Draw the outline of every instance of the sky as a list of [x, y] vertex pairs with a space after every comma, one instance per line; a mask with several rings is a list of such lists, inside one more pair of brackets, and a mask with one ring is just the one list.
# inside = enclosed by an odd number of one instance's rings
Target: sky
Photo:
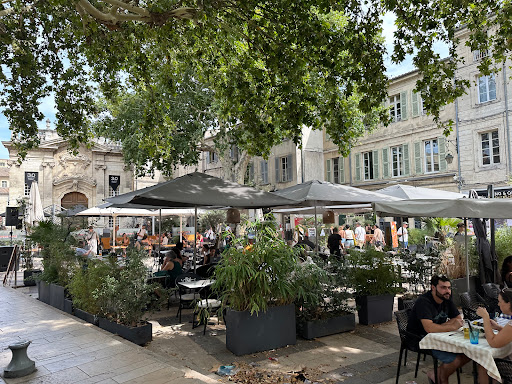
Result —
[[[393, 40], [393, 33], [396, 29], [394, 24], [395, 18], [393, 14], [387, 13], [383, 18], [383, 33], [386, 40], [386, 44], [388, 55], [385, 62], [387, 70], [387, 75], [391, 78], [411, 71], [414, 69], [411, 57], [407, 57], [405, 61], [398, 65], [391, 63], [390, 54], [392, 52]], [[45, 117], [37, 124], [41, 129], [46, 127], [46, 120], [50, 119], [52, 129], [54, 127], [55, 115], [56, 111], [53, 97], [48, 97], [43, 100], [40, 108]], [[11, 136], [8, 121], [0, 109], [0, 141], [9, 141]], [[448, 56], [448, 48], [440, 44], [436, 47], [436, 51], [441, 54], [441, 58]], [[0, 143], [0, 159], [8, 159], [8, 150]]]

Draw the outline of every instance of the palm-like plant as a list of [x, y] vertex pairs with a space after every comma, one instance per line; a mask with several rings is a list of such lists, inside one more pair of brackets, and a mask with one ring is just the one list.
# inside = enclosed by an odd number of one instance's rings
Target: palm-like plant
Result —
[[422, 218], [422, 220], [425, 224], [427, 230], [438, 238], [441, 243], [445, 243], [446, 235], [450, 230], [456, 230], [457, 226], [461, 219], [453, 218]]

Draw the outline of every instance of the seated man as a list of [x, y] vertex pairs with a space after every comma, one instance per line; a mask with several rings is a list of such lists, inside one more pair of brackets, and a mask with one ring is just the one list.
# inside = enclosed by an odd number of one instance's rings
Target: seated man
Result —
[[[459, 329], [463, 324], [462, 317], [457, 308], [451, 299], [451, 285], [450, 281], [447, 277], [434, 275], [431, 280], [431, 290], [421, 295], [416, 301], [414, 306], [409, 315], [407, 331], [420, 336], [435, 332], [452, 332]], [[434, 383], [447, 384], [449, 376], [465, 364], [471, 360], [463, 354], [459, 354], [436, 350], [432, 350], [432, 355], [442, 362], [438, 371], [438, 380], [435, 380], [433, 371], [428, 372], [427, 376], [430, 384]]]
[[87, 249], [85, 246], [85, 242], [82, 240], [80, 240], [78, 244], [78, 247], [75, 248], [75, 252], [76, 256], [80, 256], [85, 258], [90, 257], [88, 258], [92, 257], [92, 249]]

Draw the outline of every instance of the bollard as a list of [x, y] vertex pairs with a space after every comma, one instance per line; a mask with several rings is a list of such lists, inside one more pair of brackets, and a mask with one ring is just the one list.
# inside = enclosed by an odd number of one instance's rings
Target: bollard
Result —
[[4, 370], [4, 378], [13, 378], [22, 377], [30, 374], [36, 370], [35, 362], [28, 358], [27, 353], [27, 349], [31, 342], [32, 341], [22, 341], [8, 346], [12, 353], [12, 359], [8, 366]]

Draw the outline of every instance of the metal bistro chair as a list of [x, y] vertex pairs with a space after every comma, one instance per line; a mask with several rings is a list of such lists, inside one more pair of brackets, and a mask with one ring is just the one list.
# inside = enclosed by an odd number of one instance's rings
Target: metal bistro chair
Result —
[[[198, 327], [203, 322], [204, 324], [203, 335], [205, 335], [206, 329], [211, 312], [220, 308], [222, 304], [221, 301], [214, 298], [207, 298], [197, 302], [196, 307], [194, 311], [192, 328]], [[195, 319], [198, 314], [200, 317], [199, 321], [196, 324]], [[206, 313], [206, 316], [202, 315]]]
[[498, 369], [500, 373], [500, 375], [503, 381], [503, 384], [512, 384], [512, 362], [511, 360], [503, 359], [495, 359], [495, 362]]
[[[432, 354], [431, 350], [427, 350], [419, 348], [419, 342], [421, 341], [422, 337], [407, 331], [407, 326], [410, 312], [411, 312], [410, 308], [394, 312], [396, 318], [400, 337], [401, 339], [401, 343], [399, 355], [399, 359], [397, 369], [396, 384], [398, 384], [403, 353], [405, 350], [404, 362], [404, 366], [406, 366], [407, 356], [407, 351], [417, 352], [417, 357], [415, 371], [415, 378], [417, 377], [421, 354], [430, 355], [433, 359], [435, 377], [437, 378], [438, 361]], [[457, 372], [457, 382], [460, 384], [460, 374], [458, 369]]]
[[476, 313], [476, 309], [479, 307], [483, 307], [489, 310], [488, 306], [484, 299], [476, 292], [464, 292], [460, 294], [461, 307], [462, 307], [464, 319], [467, 319], [471, 321], [481, 319]]
[[489, 311], [490, 310], [492, 314], [497, 313], [501, 313], [501, 311], [498, 304], [498, 297], [500, 292], [500, 288], [498, 284], [491, 283], [487, 283], [482, 285], [482, 287], [484, 291], [484, 298], [489, 307]]
[[180, 275], [176, 279], [176, 287], [178, 288], [179, 298], [179, 305], [178, 312], [176, 316], [179, 317], [179, 321], [181, 324], [181, 317], [182, 309], [186, 307], [190, 307], [194, 302], [200, 299], [200, 294], [195, 290], [187, 288], [180, 284], [180, 282], [201, 280], [201, 277], [193, 273], [185, 273]]

